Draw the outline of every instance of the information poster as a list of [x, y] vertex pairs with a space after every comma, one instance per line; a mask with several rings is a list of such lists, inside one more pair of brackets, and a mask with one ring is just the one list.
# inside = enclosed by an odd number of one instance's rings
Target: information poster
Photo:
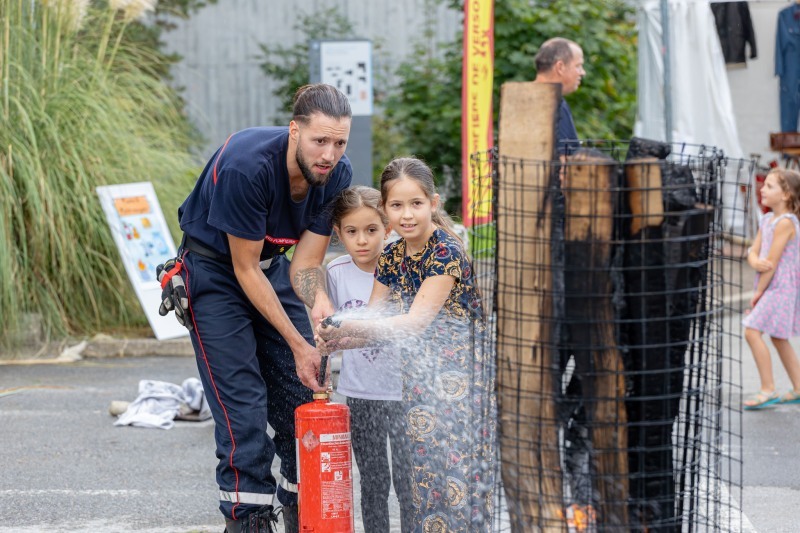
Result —
[[152, 184], [147, 182], [97, 187], [97, 192], [127, 274], [132, 284], [150, 325], [157, 339], [162, 340], [187, 336], [189, 331], [178, 323], [173, 313], [163, 317], [158, 314], [162, 290], [156, 276], [156, 267], [176, 255], [176, 249], [165, 220]]
[[371, 48], [371, 41], [365, 40], [354, 40], [350, 41], [320, 41], [320, 70], [321, 82], [334, 86], [347, 96], [350, 103], [353, 116], [369, 116], [373, 114]]

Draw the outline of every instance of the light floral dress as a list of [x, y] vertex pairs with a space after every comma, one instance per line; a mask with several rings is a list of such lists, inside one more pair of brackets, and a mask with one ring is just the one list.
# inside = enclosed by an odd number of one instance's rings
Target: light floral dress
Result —
[[[789, 240], [776, 266], [774, 275], [764, 293], [750, 313], [746, 315], [742, 322], [744, 326], [766, 333], [775, 338], [785, 339], [800, 335], [800, 223], [794, 214], [785, 214], [775, 218], [772, 213], [767, 213], [760, 219], [761, 243], [759, 256], [762, 260], [767, 257], [772, 244], [776, 225], [782, 219], [787, 218], [792, 221], [795, 229], [795, 236]], [[759, 284], [760, 274], [756, 273], [755, 286]]]

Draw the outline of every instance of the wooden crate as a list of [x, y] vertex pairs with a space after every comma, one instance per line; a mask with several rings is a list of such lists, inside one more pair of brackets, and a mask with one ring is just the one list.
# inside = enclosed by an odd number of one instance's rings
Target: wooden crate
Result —
[[770, 147], [772, 151], [779, 152], [800, 150], [800, 132], [783, 132], [781, 133], [770, 133]]

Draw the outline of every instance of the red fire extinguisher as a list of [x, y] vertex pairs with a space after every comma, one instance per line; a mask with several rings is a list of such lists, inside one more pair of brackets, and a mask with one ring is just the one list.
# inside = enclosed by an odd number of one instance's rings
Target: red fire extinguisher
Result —
[[[350, 431], [350, 411], [346, 405], [331, 402], [328, 392], [318, 392], [313, 395], [314, 401], [300, 406], [295, 410], [295, 424], [298, 473], [299, 524], [301, 533], [354, 533], [354, 525], [351, 440]], [[323, 356], [320, 371], [320, 384], [324, 384], [328, 356]]]

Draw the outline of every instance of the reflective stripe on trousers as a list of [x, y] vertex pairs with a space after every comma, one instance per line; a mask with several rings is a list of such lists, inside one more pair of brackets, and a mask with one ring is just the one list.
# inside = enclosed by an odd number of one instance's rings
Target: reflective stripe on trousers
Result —
[[[219, 495], [220, 501], [235, 503], [244, 503], [258, 505], [273, 505], [275, 494], [267, 494], [240, 492], [239, 493], [220, 490]], [[291, 483], [285, 478], [282, 477], [279, 483], [280, 487], [289, 492], [297, 493], [298, 489], [297, 484]]]

